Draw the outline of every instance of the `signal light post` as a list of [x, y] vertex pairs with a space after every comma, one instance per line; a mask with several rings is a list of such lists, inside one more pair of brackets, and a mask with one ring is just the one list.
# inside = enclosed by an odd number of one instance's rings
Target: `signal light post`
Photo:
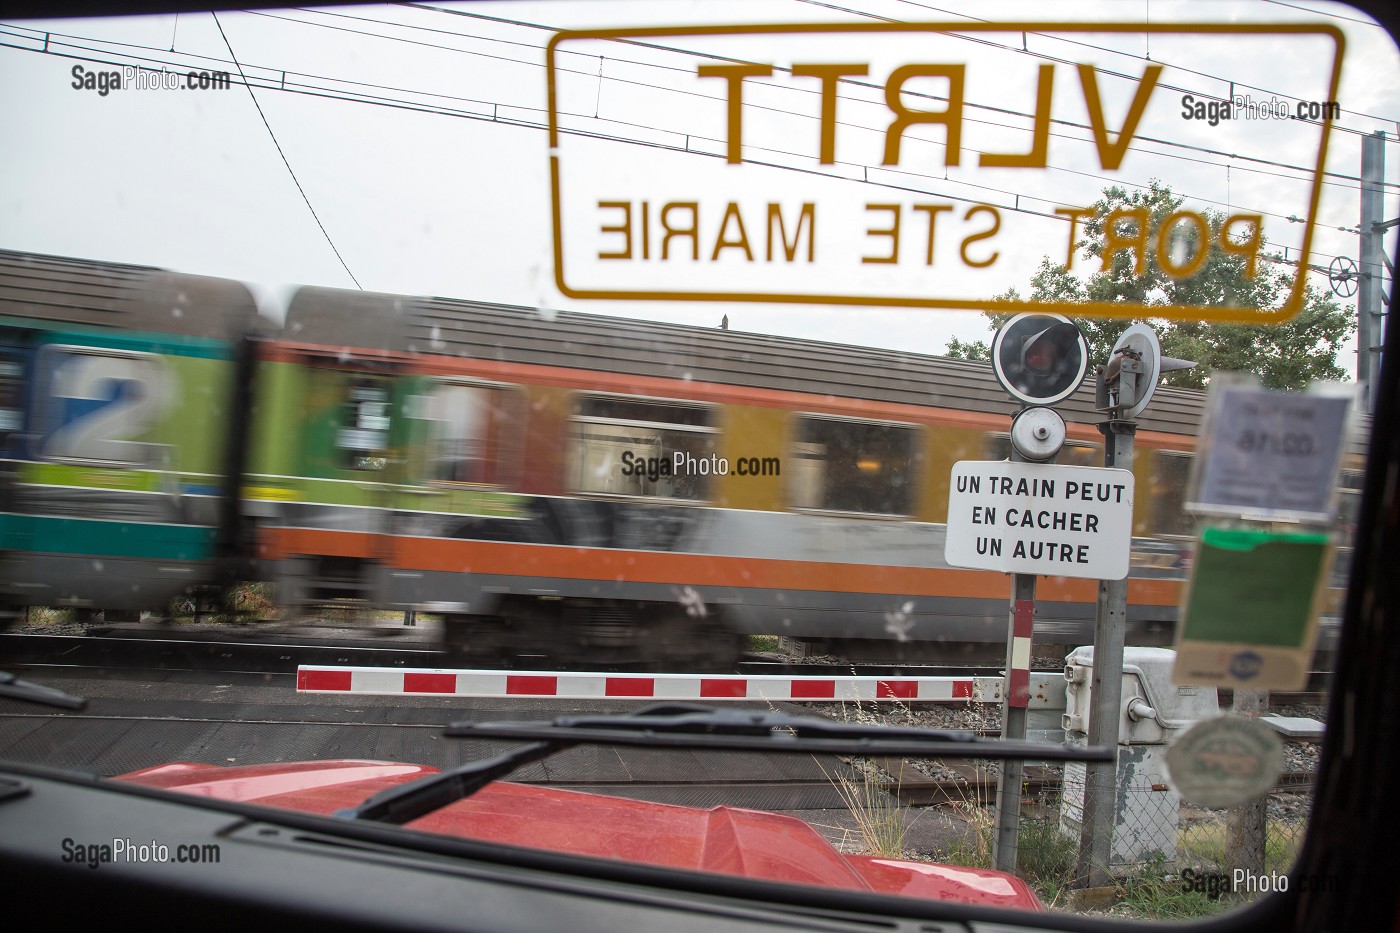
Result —
[[[1136, 324], [1129, 327], [1114, 345], [1108, 364], [1099, 368], [1096, 390], [1096, 408], [1107, 413], [1107, 420], [1098, 426], [1105, 439], [1105, 467], [1132, 470], [1137, 416], [1149, 403], [1161, 374], [1195, 366], [1192, 362], [1162, 357], [1156, 333], [1146, 325]], [[1127, 580], [1100, 580], [1098, 586], [1087, 744], [1118, 749], [1122, 697], [1122, 672], [1126, 626]], [[1076, 876], [1083, 885], [1094, 888], [1108, 883], [1116, 815], [1116, 756], [1114, 761], [1086, 763], [1083, 812]]]
[[[1061, 315], [1021, 314], [1006, 322], [995, 335], [991, 352], [994, 371], [1002, 387], [1023, 407], [1013, 418], [1011, 429], [1012, 462], [1051, 463], [1061, 448], [1067, 431], [1063, 420], [1050, 406], [1068, 398], [1082, 382], [1088, 365], [1087, 344], [1076, 326]], [[1025, 739], [1035, 607], [1036, 574], [1013, 573], [1007, 644], [1007, 673], [1002, 708], [1004, 741]], [[1001, 871], [1015, 872], [1024, 763], [1019, 760], [1002, 761], [997, 790], [997, 820], [993, 844], [994, 867]]]

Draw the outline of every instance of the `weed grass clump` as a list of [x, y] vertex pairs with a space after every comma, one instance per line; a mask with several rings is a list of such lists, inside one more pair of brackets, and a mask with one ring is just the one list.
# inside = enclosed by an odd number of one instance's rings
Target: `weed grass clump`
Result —
[[[833, 784], [843, 803], [856, 822], [856, 832], [866, 854], [887, 858], [902, 858], [904, 854], [904, 840], [908, 830], [904, 812], [907, 808], [901, 803], [896, 793], [887, 791], [883, 772], [875, 763], [863, 758], [850, 762], [857, 776], [839, 773], [834, 777], [818, 762], [828, 780]], [[901, 773], [893, 780], [897, 787], [902, 781], [902, 762]]]

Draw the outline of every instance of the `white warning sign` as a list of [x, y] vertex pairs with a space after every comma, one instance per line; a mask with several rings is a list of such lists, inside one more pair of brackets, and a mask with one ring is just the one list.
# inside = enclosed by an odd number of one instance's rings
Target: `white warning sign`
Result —
[[1005, 572], [1111, 580], [1126, 578], [1130, 563], [1134, 477], [1128, 470], [997, 461], [964, 461], [954, 464], [950, 484], [945, 559], [948, 565]]

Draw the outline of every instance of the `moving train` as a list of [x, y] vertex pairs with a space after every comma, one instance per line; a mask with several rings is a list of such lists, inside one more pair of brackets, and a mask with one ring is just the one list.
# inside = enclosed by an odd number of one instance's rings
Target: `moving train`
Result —
[[[987, 364], [698, 327], [453, 300], [304, 287], [293, 294], [281, 325], [268, 321], [242, 283], [122, 265], [0, 251], [0, 597], [10, 606], [69, 606], [115, 614], [165, 610], [173, 596], [245, 581], [275, 581], [281, 603], [295, 607], [339, 602], [444, 615], [451, 648], [477, 658], [543, 652], [560, 662], [596, 657], [704, 665], [728, 663], [745, 634], [775, 634], [912, 657], [919, 646], [1004, 645], [1009, 581], [1001, 574], [952, 568], [942, 561], [950, 469], [958, 460], [1005, 459], [1012, 406]], [[1165, 387], [1139, 419], [1128, 630], [1137, 643], [1169, 642], [1193, 531], [1181, 510], [1204, 394]], [[1038, 594], [1037, 641], [1062, 645], [1091, 642], [1095, 595], [1093, 581], [1043, 577]], [[1060, 405], [1070, 437], [1058, 463], [1102, 464], [1091, 384]], [[1344, 484], [1344, 523], [1360, 476], [1349, 469]]]

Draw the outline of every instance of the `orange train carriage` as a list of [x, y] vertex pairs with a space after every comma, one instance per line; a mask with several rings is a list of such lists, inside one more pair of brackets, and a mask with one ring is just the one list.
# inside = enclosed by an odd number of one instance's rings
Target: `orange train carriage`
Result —
[[[212, 280], [109, 264], [3, 252], [0, 264], [0, 313], [11, 322], [6, 387], [1, 556], [12, 584], [1, 596], [10, 606], [70, 604], [89, 610], [163, 610], [172, 587], [210, 587], [236, 578], [277, 580], [283, 601], [302, 606], [349, 599], [384, 608], [442, 613], [457, 644], [477, 656], [518, 653], [684, 663], [727, 663], [745, 633], [843, 641], [848, 653], [892, 655], [976, 644], [997, 653], [1004, 644], [1008, 580], [1000, 574], [949, 568], [942, 559], [950, 470], [955, 461], [1005, 458], [1011, 404], [985, 364], [730, 331], [437, 299], [306, 288], [296, 292], [280, 327], [256, 315], [251, 304], [193, 300], [175, 316], [166, 293], [199, 298]], [[1167, 641], [1189, 559], [1190, 531], [1180, 511], [1204, 397], [1198, 392], [1162, 389], [1139, 421], [1129, 626], [1135, 642]], [[169, 398], [224, 396], [215, 420], [182, 421], [183, 405], [126, 407], [142, 416], [112, 417], [135, 390], [114, 375], [96, 400], [66, 402], [29, 343], [58, 320], [109, 357], [158, 365]], [[141, 533], [102, 538], [120, 544], [151, 539], [165, 549], [122, 556], [129, 573], [42, 574], [53, 554], [86, 554], [95, 538], [74, 524], [98, 502]], [[1046, 577], [1039, 588], [1038, 641], [1068, 645], [1089, 641], [1095, 595], [1092, 581]], [[55, 462], [41, 436], [46, 412], [71, 409], [75, 418], [102, 419], [101, 448]], [[1091, 392], [1087, 385], [1061, 405], [1071, 438], [1058, 462], [1094, 465], [1103, 462]], [[32, 525], [42, 519], [60, 537], [36, 549]], [[146, 585], [146, 577], [173, 568], [183, 575], [174, 585]], [[1355, 491], [1343, 495], [1343, 526], [1354, 520]], [[113, 442], [136, 458], [108, 457]], [[234, 282], [218, 293], [248, 295]], [[192, 346], [210, 359], [188, 362]]]
[[[294, 603], [353, 596], [389, 608], [444, 613], [455, 641], [476, 655], [523, 650], [569, 661], [596, 651], [615, 658], [725, 663], [745, 633], [853, 641], [884, 654], [911, 654], [913, 645], [1003, 645], [1009, 584], [1005, 575], [951, 568], [942, 560], [950, 469], [959, 460], [1004, 459], [1011, 405], [985, 364], [738, 332], [447, 300], [304, 288], [293, 298], [281, 339], [264, 348], [249, 495], [266, 506], [259, 551]], [[1180, 508], [1204, 398], [1200, 392], [1163, 389], [1139, 423], [1129, 624], [1140, 642], [1168, 639], [1190, 553]], [[1091, 638], [1095, 593], [1093, 581], [1051, 577], [1039, 586], [1038, 641], [1073, 645]], [[1058, 462], [1097, 466], [1103, 459], [1090, 385], [1062, 404], [1071, 438]]]

